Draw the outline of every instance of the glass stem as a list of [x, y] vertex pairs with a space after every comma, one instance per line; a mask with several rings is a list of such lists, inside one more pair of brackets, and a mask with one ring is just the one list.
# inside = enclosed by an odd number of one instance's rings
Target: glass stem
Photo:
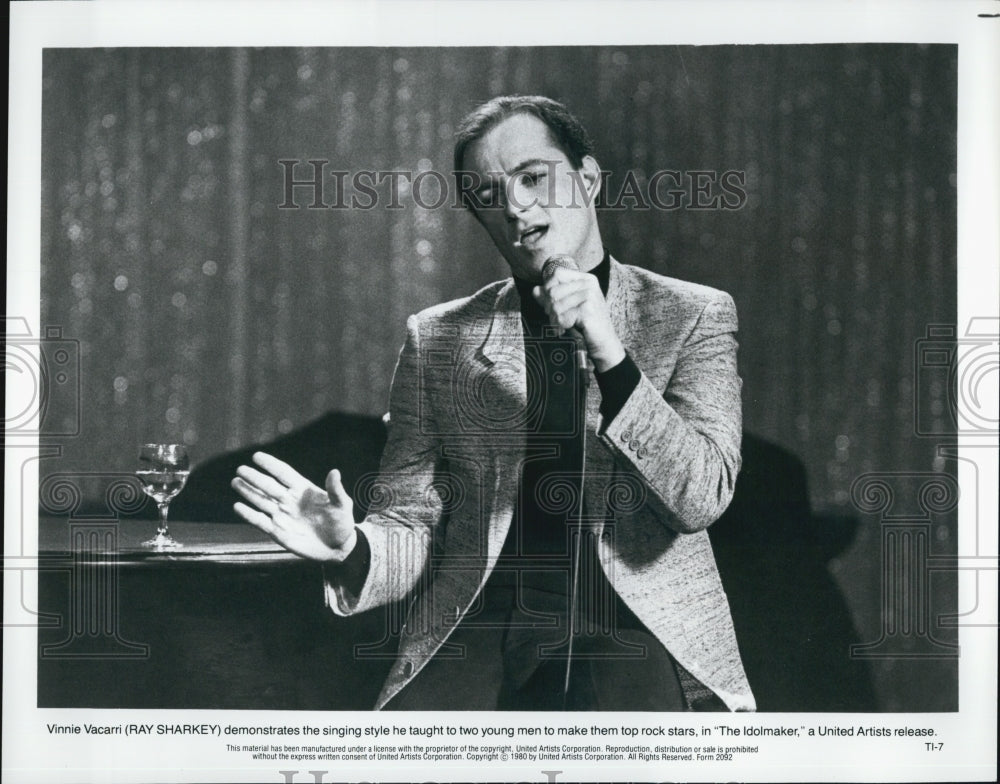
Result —
[[158, 504], [159, 518], [158, 536], [165, 537], [168, 535], [168, 514], [169, 502], [168, 502]]

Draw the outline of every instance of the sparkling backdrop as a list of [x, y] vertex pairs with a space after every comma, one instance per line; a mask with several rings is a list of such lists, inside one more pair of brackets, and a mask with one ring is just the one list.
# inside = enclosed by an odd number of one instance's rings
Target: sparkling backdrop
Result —
[[[845, 46], [403, 49], [178, 49], [46, 50], [43, 83], [42, 325], [63, 325], [65, 336], [82, 341], [83, 429], [44, 470], [130, 470], [135, 445], [146, 440], [183, 440], [197, 458], [285, 433], [330, 409], [381, 415], [407, 315], [505, 276], [506, 268], [472, 218], [458, 209], [421, 207], [407, 182], [382, 182], [374, 208], [311, 209], [313, 190], [299, 186], [291, 194], [299, 209], [285, 208], [283, 160], [296, 162], [295, 179], [311, 180], [310, 160], [325, 161], [322, 201], [344, 203], [353, 189], [338, 194], [332, 171], [398, 171], [425, 172], [422, 204], [436, 198], [434, 170], [449, 174], [452, 126], [475, 102], [503, 92], [542, 93], [564, 100], [592, 132], [612, 194], [632, 175], [641, 192], [656, 171], [744, 171], [747, 200], [741, 209], [642, 209], [635, 198], [602, 213], [604, 241], [619, 259], [731, 292], [738, 305], [746, 428], [795, 452], [807, 465], [812, 503], [823, 510], [850, 514], [850, 483], [869, 471], [932, 471], [936, 441], [914, 436], [914, 346], [932, 324], [954, 324], [956, 309], [955, 119], [957, 51], [951, 46], [854, 45]], [[833, 566], [869, 637], [878, 625], [861, 605], [879, 595], [878, 526], [862, 526], [852, 548]], [[944, 411], [946, 389], [940, 384], [926, 389], [928, 410]], [[940, 525], [935, 537], [947, 552], [954, 531]]]

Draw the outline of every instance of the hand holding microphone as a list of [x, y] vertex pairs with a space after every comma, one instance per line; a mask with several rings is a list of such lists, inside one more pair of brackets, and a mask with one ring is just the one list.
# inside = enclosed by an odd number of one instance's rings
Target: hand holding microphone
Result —
[[584, 350], [599, 373], [615, 366], [625, 358], [625, 351], [613, 327], [607, 303], [601, 291], [597, 278], [592, 274], [580, 271], [575, 260], [567, 255], [554, 255], [545, 262], [542, 272], [543, 284], [534, 288], [533, 294], [549, 315], [552, 325], [564, 331], [577, 334], [583, 343]]

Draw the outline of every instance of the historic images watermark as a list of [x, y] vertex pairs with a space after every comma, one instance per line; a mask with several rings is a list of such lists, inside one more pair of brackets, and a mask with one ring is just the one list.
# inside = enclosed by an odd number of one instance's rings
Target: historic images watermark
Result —
[[950, 438], [980, 436], [995, 438], [1000, 430], [995, 398], [1000, 361], [1000, 319], [989, 317], [972, 317], [967, 323], [963, 334], [952, 324], [929, 324], [925, 336], [916, 341], [914, 352], [914, 434], [923, 437], [943, 437]]
[[[913, 435], [941, 439], [936, 448], [938, 467], [932, 471], [872, 471], [856, 478], [850, 490], [854, 507], [863, 514], [877, 516], [881, 532], [881, 630], [878, 639], [851, 647], [851, 657], [871, 659], [936, 659], [959, 658], [959, 644], [940, 635], [946, 630], [962, 626], [996, 627], [996, 616], [978, 598], [987, 589], [979, 582], [996, 575], [997, 563], [992, 528], [978, 511], [987, 508], [979, 464], [997, 449], [998, 420], [996, 402], [1000, 364], [1000, 319], [980, 315], [969, 319], [963, 331], [955, 324], [928, 324], [925, 335], [915, 341], [913, 359]], [[960, 571], [968, 572], [974, 586], [973, 595], [978, 599], [971, 610], [945, 612], [935, 604], [934, 579], [953, 577]], [[953, 554], [935, 552], [936, 533], [953, 524], [963, 492], [972, 499], [968, 507], [973, 513], [964, 524], [973, 534], [966, 539], [973, 546]], [[968, 473], [962, 486], [958, 483], [960, 463]]]
[[34, 336], [26, 318], [4, 315], [4, 339], [2, 354], [5, 377], [13, 381], [8, 387], [7, 405], [3, 417], [5, 437], [70, 437], [79, 435], [81, 415], [81, 379], [80, 340], [64, 337], [62, 325], [45, 326], [40, 336]]
[[[399, 210], [410, 204], [429, 210], [448, 208], [477, 210], [503, 207], [506, 203], [523, 210], [538, 205], [544, 208], [578, 207], [593, 200], [602, 210], [740, 210], [748, 201], [746, 172], [739, 170], [658, 170], [650, 174], [630, 170], [621, 175], [603, 169], [599, 189], [590, 189], [579, 171], [568, 171], [572, 186], [569, 201], [561, 204], [555, 194], [555, 161], [536, 161], [535, 168], [517, 172], [507, 179], [506, 188], [495, 187], [500, 176], [484, 176], [474, 171], [459, 171], [450, 176], [434, 169], [408, 170], [345, 170], [329, 168], [328, 159], [279, 159], [282, 172], [282, 191], [278, 209], [353, 209], [370, 210], [378, 207]], [[547, 180], [540, 197], [536, 181], [541, 175]]]

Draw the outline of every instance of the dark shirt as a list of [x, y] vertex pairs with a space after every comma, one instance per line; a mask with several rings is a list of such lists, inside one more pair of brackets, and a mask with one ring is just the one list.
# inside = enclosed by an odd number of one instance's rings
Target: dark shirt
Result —
[[[552, 567], [570, 557], [567, 520], [576, 518], [577, 510], [566, 508], [566, 498], [579, 496], [566, 482], [578, 484], [583, 457], [576, 415], [585, 409], [586, 383], [572, 370], [576, 343], [571, 336], [556, 336], [545, 312], [532, 295], [535, 284], [514, 277], [521, 302], [521, 314], [524, 327], [528, 393], [532, 414], [527, 423], [527, 451], [520, 484], [519, 501], [492, 585], [510, 585], [516, 579], [535, 588], [565, 596], [568, 589], [566, 572]], [[621, 363], [605, 372], [594, 374], [601, 394], [601, 413], [605, 420], [614, 419], [640, 381], [640, 372], [628, 354]], [[362, 531], [357, 530], [357, 544], [349, 556], [329, 573], [352, 593], [359, 593], [367, 577], [370, 564], [370, 546]], [[601, 263], [591, 271], [598, 279], [603, 294], [607, 294], [610, 275], [610, 256], [606, 250]], [[536, 570], [524, 558], [540, 557]], [[505, 571], [504, 564], [516, 566], [515, 571]]]
[[[483, 605], [509, 608], [508, 631], [504, 643], [505, 676], [511, 688], [519, 691], [546, 661], [558, 670], [563, 667], [539, 653], [544, 649], [559, 650], [568, 639], [570, 611], [575, 615], [574, 635], [615, 637], [613, 629], [644, 628], [613, 590], [600, 567], [590, 526], [577, 524], [578, 518], [587, 519], [589, 511], [581, 501], [584, 458], [583, 438], [588, 372], [578, 375], [573, 358], [576, 347], [573, 336], [555, 336], [544, 309], [535, 300], [530, 282], [514, 279], [520, 295], [525, 338], [527, 400], [539, 403], [537, 420], [526, 435], [526, 457], [519, 484], [518, 503], [500, 558], [484, 589]], [[640, 381], [640, 372], [628, 354], [622, 362], [604, 373], [594, 373], [601, 393], [601, 414], [606, 419], [614, 419]], [[608, 253], [593, 272], [606, 296], [611, 272]], [[561, 689], [559, 678], [548, 680], [543, 690]], [[571, 601], [575, 570], [576, 602]], [[531, 699], [546, 701], [543, 694], [534, 694]], [[536, 677], [532, 691], [540, 688]]]
[[[534, 284], [514, 278], [520, 298], [524, 338], [527, 396], [529, 416], [526, 429], [526, 451], [515, 514], [501, 557], [501, 567], [511, 559], [520, 558], [517, 567], [524, 580], [538, 588], [551, 586], [550, 590], [559, 590], [552, 582], [563, 578], [554, 565], [571, 554], [569, 520], [574, 520], [583, 510], [577, 502], [584, 455], [581, 432], [585, 425], [586, 392], [590, 374], [577, 368], [577, 337], [556, 334], [545, 311], [532, 294]], [[627, 360], [605, 373], [595, 375], [605, 378], [602, 390], [602, 413], [610, 419], [621, 409], [632, 389], [626, 387], [630, 377], [626, 370], [632, 360]], [[602, 262], [592, 271], [606, 296], [610, 273], [610, 258], [606, 251]], [[530, 570], [522, 560], [526, 557], [542, 557], [541, 570]]]

